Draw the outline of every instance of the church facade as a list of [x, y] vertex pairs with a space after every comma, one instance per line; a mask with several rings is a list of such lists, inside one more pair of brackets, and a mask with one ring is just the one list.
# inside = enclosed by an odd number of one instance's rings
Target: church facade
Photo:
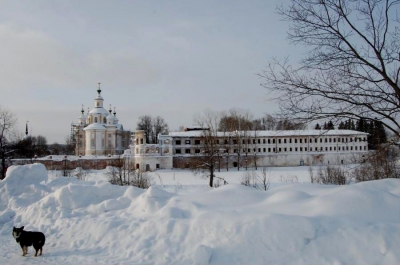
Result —
[[72, 142], [75, 146], [75, 155], [82, 156], [88, 156], [92, 155], [99, 156], [105, 156], [122, 154], [124, 150], [129, 148], [131, 133], [132, 132], [124, 130], [123, 125], [119, 123], [119, 120], [116, 115], [115, 108], [113, 113], [111, 108], [107, 111], [104, 107], [104, 100], [101, 95], [100, 82], [97, 93], [98, 93], [94, 100], [94, 108], [93, 108], [85, 114], [82, 106], [81, 114], [79, 117], [79, 122], [71, 124], [71, 135]]

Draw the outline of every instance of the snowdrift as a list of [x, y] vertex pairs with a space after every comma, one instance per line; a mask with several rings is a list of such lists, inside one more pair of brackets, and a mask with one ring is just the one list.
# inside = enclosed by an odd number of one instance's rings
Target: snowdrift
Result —
[[[344, 186], [326, 186], [307, 184], [295, 184], [285, 185], [265, 192], [238, 185], [228, 185], [202, 193], [179, 195], [154, 187], [144, 190], [133, 187], [114, 186], [105, 181], [79, 181], [74, 178], [57, 178], [50, 181], [42, 164], [12, 167], [8, 171], [5, 180], [0, 182], [0, 242], [3, 247], [0, 264], [75, 264], [79, 263], [92, 264], [391, 264], [400, 264], [400, 180], [389, 179]], [[11, 235], [13, 225], [18, 226], [24, 225], [26, 230], [39, 230], [45, 233], [47, 238], [43, 257], [34, 258], [31, 252], [26, 259], [21, 257], [19, 247]]]

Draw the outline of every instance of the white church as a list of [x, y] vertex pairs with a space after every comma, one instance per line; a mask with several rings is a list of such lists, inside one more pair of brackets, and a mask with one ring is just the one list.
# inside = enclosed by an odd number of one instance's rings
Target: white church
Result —
[[119, 123], [119, 120], [116, 115], [115, 108], [113, 113], [110, 105], [108, 112], [104, 107], [104, 100], [101, 95], [100, 82], [97, 93], [98, 93], [94, 100], [94, 108], [93, 108], [85, 114], [82, 106], [81, 114], [78, 123], [72, 123], [71, 128], [71, 133], [75, 146], [75, 154], [81, 156], [88, 156], [92, 155], [99, 156], [105, 156], [121, 154], [129, 147], [131, 132], [124, 130], [123, 125]]

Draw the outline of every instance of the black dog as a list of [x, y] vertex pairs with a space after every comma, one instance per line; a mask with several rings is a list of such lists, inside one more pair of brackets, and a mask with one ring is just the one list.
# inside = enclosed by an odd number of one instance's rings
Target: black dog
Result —
[[33, 246], [36, 251], [35, 256], [36, 257], [39, 250], [40, 250], [40, 254], [38, 255], [42, 255], [42, 248], [45, 243], [45, 236], [42, 232], [38, 232], [24, 231], [24, 226], [20, 228], [13, 227], [13, 231], [12, 234], [14, 238], [15, 238], [17, 243], [19, 243], [22, 249], [23, 255], [24, 257], [28, 252], [28, 246]]

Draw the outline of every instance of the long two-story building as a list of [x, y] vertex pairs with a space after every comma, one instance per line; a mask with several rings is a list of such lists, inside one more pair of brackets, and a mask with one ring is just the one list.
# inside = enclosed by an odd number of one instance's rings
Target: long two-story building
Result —
[[[249, 131], [217, 132], [212, 135], [214, 144], [218, 146], [216, 154], [216, 167], [250, 167], [256, 165], [260, 167], [269, 166], [287, 166], [333, 164], [347, 164], [362, 161], [368, 149], [367, 133], [350, 130], [292, 130], [290, 131]], [[132, 137], [130, 149], [125, 151], [125, 155], [134, 160], [136, 167], [148, 170], [154, 170], [160, 168], [189, 168], [194, 161], [204, 154], [207, 144], [209, 132], [202, 130], [189, 130], [180, 132], [171, 132], [167, 135], [158, 135], [158, 144], [146, 144], [144, 131], [136, 131]]]

